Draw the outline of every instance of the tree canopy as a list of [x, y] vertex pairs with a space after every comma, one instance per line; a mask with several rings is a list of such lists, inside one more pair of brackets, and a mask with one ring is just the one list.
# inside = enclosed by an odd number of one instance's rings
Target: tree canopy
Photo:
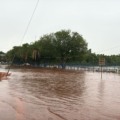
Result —
[[76, 32], [72, 32], [69, 30], [62, 30], [55, 33], [48, 34], [44, 35], [38, 40], [34, 42], [31, 44], [26, 43], [21, 46], [14, 46], [12, 50], [10, 50], [7, 52], [7, 56], [9, 59], [10, 60], [15, 54], [15, 58], [14, 62], [19, 62], [17, 63], [26, 62], [31, 62], [36, 61], [39, 63], [42, 61], [46, 61], [59, 63], [63, 65], [64, 64], [69, 60], [70, 61], [82, 61], [82, 60], [84, 56], [87, 52], [87, 43], [83, 37], [78, 33]]
[[[31, 43], [30, 44], [26, 43], [21, 46], [15, 46], [10, 50], [6, 53], [6, 57], [8, 61], [12, 61], [13, 57], [14, 57], [13, 63], [16, 64], [30, 63], [31, 64], [44, 64], [44, 65], [49, 63], [50, 64], [58, 64], [62, 66], [62, 68], [64, 68], [66, 63], [69, 64], [74, 64], [93, 65], [98, 65], [98, 62], [100, 55], [96, 55], [96, 54], [91, 52], [91, 49], [88, 49], [88, 45], [86, 41], [83, 37], [83, 36], [76, 32], [72, 32], [69, 30], [60, 30], [62, 31], [57, 31], [57, 32], [44, 35], [38, 40]], [[106, 64], [109, 65], [120, 65], [120, 55], [116, 55], [106, 56], [104, 55], [106, 60]]]

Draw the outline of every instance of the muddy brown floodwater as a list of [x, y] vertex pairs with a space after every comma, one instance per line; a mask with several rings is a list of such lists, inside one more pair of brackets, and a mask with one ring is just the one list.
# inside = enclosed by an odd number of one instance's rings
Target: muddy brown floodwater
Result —
[[11, 69], [12, 75], [6, 80], [0, 81], [0, 120], [120, 120], [120, 74], [106, 73], [103, 74], [103, 79], [100, 78], [100, 73], [95, 72], [71, 71], [49, 70], [41, 69]]

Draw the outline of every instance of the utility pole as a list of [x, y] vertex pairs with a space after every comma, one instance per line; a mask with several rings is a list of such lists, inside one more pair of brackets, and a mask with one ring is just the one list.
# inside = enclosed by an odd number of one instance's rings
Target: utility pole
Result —
[[105, 60], [104, 56], [100, 56], [99, 59], [99, 65], [101, 69], [101, 80], [102, 78], [102, 74], [103, 70], [102, 69], [103, 65], [105, 65]]

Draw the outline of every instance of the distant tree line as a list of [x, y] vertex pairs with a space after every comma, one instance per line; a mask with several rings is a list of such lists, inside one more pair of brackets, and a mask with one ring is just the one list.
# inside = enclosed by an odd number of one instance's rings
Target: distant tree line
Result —
[[5, 63], [6, 61], [6, 56], [4, 52], [0, 51], [0, 63]]
[[[28, 63], [32, 65], [38, 65], [42, 64], [45, 66], [49, 64], [55, 64], [60, 65], [64, 69], [66, 64], [92, 65], [98, 65], [99, 57], [102, 55], [98, 55], [94, 53], [93, 54], [89, 48], [88, 50], [88, 45], [85, 39], [80, 34], [76, 32], [72, 32], [69, 30], [62, 30], [54, 33], [44, 35], [38, 40], [30, 44], [26, 43], [21, 46], [15, 46], [10, 50], [6, 53], [5, 60], [8, 61], [12, 61], [14, 65], [15, 64], [21, 64]], [[103, 55], [105, 57], [106, 61], [106, 65], [120, 65], [120, 55], [113, 55], [109, 56]]]

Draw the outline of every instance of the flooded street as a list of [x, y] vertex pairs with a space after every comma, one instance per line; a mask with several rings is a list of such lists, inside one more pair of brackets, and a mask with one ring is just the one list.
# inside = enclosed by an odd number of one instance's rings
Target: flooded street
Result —
[[103, 73], [103, 77], [101, 80], [101, 76], [99, 72], [76, 71], [64, 71], [56, 70], [34, 69], [14, 69], [10, 71], [13, 74], [6, 80], [0, 81], [0, 120], [120, 120], [120, 74], [108, 73]]

